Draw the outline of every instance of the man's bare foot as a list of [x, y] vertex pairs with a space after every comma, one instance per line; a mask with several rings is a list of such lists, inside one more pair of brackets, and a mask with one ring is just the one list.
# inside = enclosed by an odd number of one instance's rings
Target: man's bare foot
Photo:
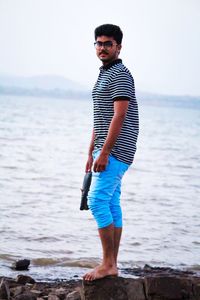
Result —
[[90, 272], [85, 274], [83, 277], [83, 279], [87, 281], [91, 281], [103, 278], [107, 276], [117, 276], [118, 274], [118, 272], [117, 267], [113, 266], [114, 267], [108, 267], [104, 265], [99, 265], [101, 266], [98, 266]]

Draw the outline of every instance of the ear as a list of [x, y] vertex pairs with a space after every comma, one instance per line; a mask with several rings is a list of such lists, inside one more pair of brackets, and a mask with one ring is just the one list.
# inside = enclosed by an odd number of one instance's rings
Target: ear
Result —
[[122, 47], [121, 43], [120, 45], [117, 45], [118, 53], [119, 55]]
[[118, 46], [117, 44], [118, 50], [121, 50], [122, 46], [120, 43]]

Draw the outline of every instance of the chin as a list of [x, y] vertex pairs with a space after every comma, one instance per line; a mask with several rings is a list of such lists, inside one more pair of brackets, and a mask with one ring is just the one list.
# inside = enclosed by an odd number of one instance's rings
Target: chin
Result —
[[98, 58], [103, 62], [108, 62], [111, 61], [107, 58], [100, 58], [102, 57]]

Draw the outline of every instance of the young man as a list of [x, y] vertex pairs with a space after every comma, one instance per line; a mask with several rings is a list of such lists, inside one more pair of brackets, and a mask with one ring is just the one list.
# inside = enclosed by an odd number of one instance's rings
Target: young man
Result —
[[90, 209], [97, 223], [103, 250], [103, 259], [102, 264], [98, 266], [92, 271], [84, 275], [84, 279], [90, 281], [105, 277], [105, 276], [118, 274], [117, 265], [117, 258], [122, 230], [122, 213], [120, 205], [121, 183], [121, 179], [128, 168], [133, 161], [136, 149], [136, 145], [139, 129], [138, 109], [135, 94], [134, 80], [131, 74], [118, 57], [120, 53], [123, 34], [121, 30], [118, 26], [110, 24], [104, 24], [95, 29], [95, 45], [97, 57], [102, 61], [102, 65], [99, 76], [93, 90], [94, 116], [94, 125], [92, 137], [89, 149], [88, 158], [86, 165], [86, 172], [93, 170], [92, 181], [88, 197]]

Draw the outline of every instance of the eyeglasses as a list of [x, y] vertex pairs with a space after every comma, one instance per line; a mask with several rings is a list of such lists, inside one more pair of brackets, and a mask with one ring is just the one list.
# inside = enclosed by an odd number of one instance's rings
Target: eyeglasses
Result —
[[[103, 47], [108, 50], [112, 48], [113, 44], [114, 45], [112, 41], [108, 41], [102, 42], [100, 41], [96, 41], [94, 44], [94, 45], [96, 49], [101, 49], [99, 48]], [[117, 45], [116, 43], [115, 45]]]

